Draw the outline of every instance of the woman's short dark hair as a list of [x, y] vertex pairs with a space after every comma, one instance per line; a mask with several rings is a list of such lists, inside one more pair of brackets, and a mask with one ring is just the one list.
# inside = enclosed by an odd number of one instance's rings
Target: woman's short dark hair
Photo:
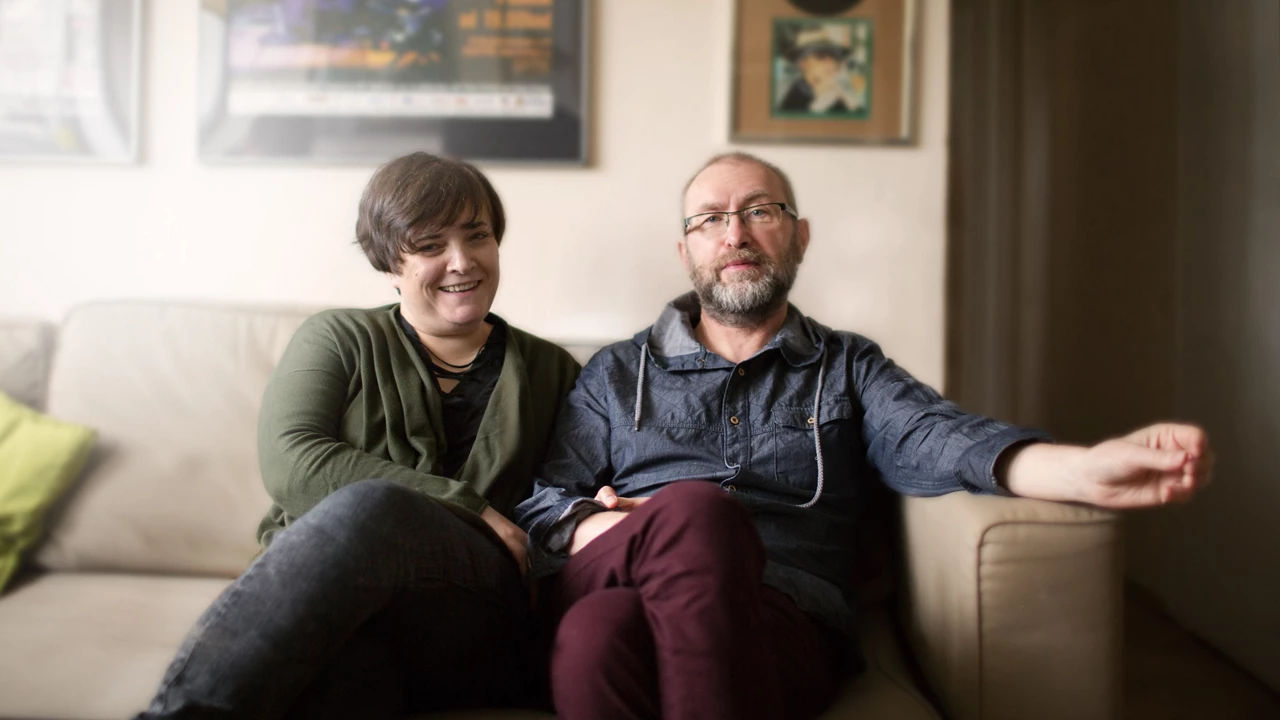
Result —
[[505, 217], [501, 200], [488, 180], [478, 169], [463, 161], [438, 157], [424, 152], [417, 152], [395, 159], [379, 167], [367, 183], [360, 201], [356, 226], [356, 240], [375, 269], [384, 272], [399, 271], [401, 252], [412, 252], [411, 242], [416, 232], [451, 226], [460, 221], [468, 222], [487, 216], [494, 237], [500, 244], [505, 227]]

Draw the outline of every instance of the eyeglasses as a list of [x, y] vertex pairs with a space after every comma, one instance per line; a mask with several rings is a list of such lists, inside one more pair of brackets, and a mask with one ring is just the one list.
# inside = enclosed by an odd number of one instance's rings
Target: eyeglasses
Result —
[[773, 202], [750, 206], [734, 211], [721, 211], [701, 213], [683, 219], [685, 235], [697, 232], [722, 237], [727, 231], [730, 218], [736, 215], [744, 225], [763, 228], [780, 223], [784, 213], [798, 219], [798, 213], [785, 202]]

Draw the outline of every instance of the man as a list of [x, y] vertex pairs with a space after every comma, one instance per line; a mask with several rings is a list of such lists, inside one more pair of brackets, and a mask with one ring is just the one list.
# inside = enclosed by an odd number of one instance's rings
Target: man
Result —
[[558, 714], [565, 718], [765, 718], [813, 716], [828, 704], [845, 669], [841, 652], [852, 635], [849, 580], [860, 491], [876, 478], [902, 494], [935, 495], [960, 490], [1088, 502], [1116, 509], [1185, 500], [1208, 480], [1209, 453], [1204, 433], [1194, 426], [1161, 424], [1089, 448], [1048, 444], [1042, 434], [962, 412], [890, 361], [867, 338], [826, 328], [787, 304], [787, 295], [810, 239], [808, 222], [798, 216], [789, 182], [780, 170], [751, 155], [715, 156], [686, 185], [684, 235], [676, 246], [696, 289], [671, 303], [651, 328], [594, 356], [571, 393], [532, 497], [517, 508], [517, 521], [528, 531], [542, 570], [561, 568], [544, 586], [546, 604], [558, 621], [552, 653], [552, 688]]

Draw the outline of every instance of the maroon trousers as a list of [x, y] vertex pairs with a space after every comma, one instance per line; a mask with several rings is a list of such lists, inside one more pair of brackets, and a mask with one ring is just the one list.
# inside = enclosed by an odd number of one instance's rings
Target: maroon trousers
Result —
[[812, 717], [830, 704], [840, 671], [833, 645], [789, 597], [761, 583], [765, 551], [743, 506], [713, 483], [693, 481], [668, 486], [578, 553], [544, 589], [547, 606], [557, 620], [551, 656], [551, 688], [558, 717], [567, 719], [632, 718], [764, 719]]

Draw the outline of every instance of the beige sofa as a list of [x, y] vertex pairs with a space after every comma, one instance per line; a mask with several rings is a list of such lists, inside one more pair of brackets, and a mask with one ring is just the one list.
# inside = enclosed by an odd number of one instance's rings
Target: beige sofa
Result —
[[[76, 307], [61, 324], [0, 319], [0, 389], [51, 415], [97, 429], [98, 442], [83, 476], [51, 514], [46, 540], [30, 556], [30, 567], [0, 599], [0, 718], [123, 718], [143, 707], [184, 634], [196, 617], [257, 552], [254, 529], [269, 501], [258, 477], [254, 429], [259, 401], [270, 370], [306, 311], [151, 302], [105, 302]], [[881, 598], [862, 612], [867, 672], [851, 681], [827, 717], [1104, 718], [1119, 712], [1121, 583], [1118, 525], [1112, 514], [1073, 506], [959, 494], [900, 502], [902, 570], [892, 611]], [[471, 713], [467, 717], [519, 717], [519, 713]], [[897, 613], [904, 619], [899, 633], [888, 619]]]

